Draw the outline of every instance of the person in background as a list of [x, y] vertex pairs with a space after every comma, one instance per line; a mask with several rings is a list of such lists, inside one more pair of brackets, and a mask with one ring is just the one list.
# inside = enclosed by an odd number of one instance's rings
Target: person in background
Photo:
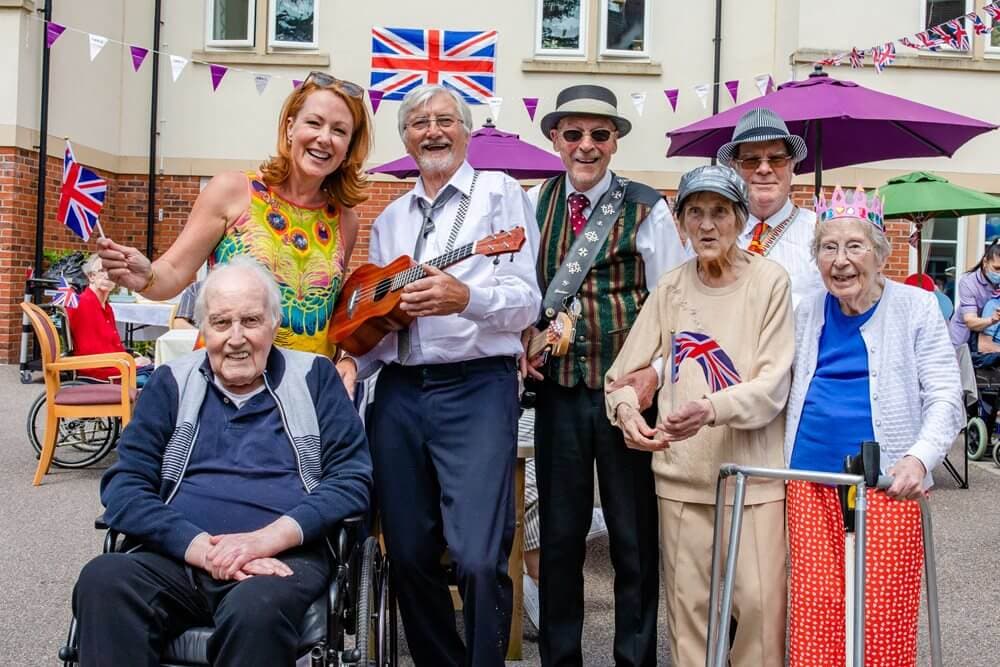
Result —
[[977, 348], [978, 338], [971, 335], [971, 331], [977, 333], [994, 324], [1000, 323], [1000, 310], [987, 317], [980, 316], [986, 303], [1000, 286], [1000, 244], [995, 240], [990, 244], [977, 264], [961, 276], [958, 283], [957, 303], [949, 325], [950, 339], [954, 347], [970, 345], [973, 366], [979, 366], [983, 361]]
[[[82, 267], [89, 286], [80, 294], [78, 307], [66, 309], [75, 355], [87, 355], [126, 351], [118, 332], [114, 312], [108, 297], [115, 286], [102, 266], [102, 259], [93, 253]], [[113, 367], [81, 369], [77, 374], [84, 378], [107, 383], [119, 377], [118, 372]], [[152, 362], [146, 357], [136, 356], [137, 385], [142, 387], [152, 370]]]
[[174, 329], [191, 329], [196, 328], [194, 308], [201, 285], [201, 281], [195, 281], [183, 290], [180, 295], [171, 326]]

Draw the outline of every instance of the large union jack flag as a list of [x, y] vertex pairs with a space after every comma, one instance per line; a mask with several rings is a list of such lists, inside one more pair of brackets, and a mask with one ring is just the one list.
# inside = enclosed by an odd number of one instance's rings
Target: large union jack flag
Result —
[[71, 145], [67, 140], [64, 159], [63, 181], [60, 195], [57, 218], [85, 241], [89, 240], [94, 227], [98, 224], [98, 217], [104, 204], [107, 188], [107, 181], [85, 167], [76, 162]]
[[692, 359], [698, 362], [713, 393], [741, 382], [740, 375], [731, 359], [714, 339], [706, 334], [688, 331], [677, 332], [673, 337], [673, 366], [671, 370], [671, 380], [676, 383], [678, 376], [679, 365], [685, 360]]
[[409, 90], [423, 84], [441, 84], [456, 89], [469, 103], [480, 104], [495, 95], [495, 62], [497, 35], [496, 30], [480, 31], [466, 31], [372, 27], [371, 88], [383, 92], [383, 100], [401, 100]]

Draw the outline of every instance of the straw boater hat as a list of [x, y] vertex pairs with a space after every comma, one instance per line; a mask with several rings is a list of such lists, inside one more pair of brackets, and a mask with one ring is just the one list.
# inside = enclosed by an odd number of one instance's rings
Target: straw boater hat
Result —
[[575, 85], [562, 90], [557, 97], [556, 109], [543, 117], [540, 124], [542, 131], [546, 138], [550, 138], [550, 132], [563, 117], [579, 115], [604, 117], [610, 119], [614, 124], [620, 137], [627, 135], [631, 129], [631, 122], [619, 115], [617, 109], [617, 98], [609, 89], [595, 85]]
[[740, 118], [734, 130], [731, 141], [723, 145], [717, 152], [717, 159], [724, 164], [728, 164], [736, 158], [739, 144], [751, 142], [763, 142], [777, 140], [783, 140], [787, 145], [794, 163], [798, 163], [807, 156], [807, 148], [803, 139], [799, 136], [790, 134], [785, 123], [775, 112], [765, 108], [757, 108], [749, 111]]

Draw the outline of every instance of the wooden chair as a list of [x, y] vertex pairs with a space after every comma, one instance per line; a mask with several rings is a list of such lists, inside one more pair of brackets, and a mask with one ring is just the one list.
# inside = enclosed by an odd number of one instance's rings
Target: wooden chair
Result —
[[[33, 303], [21, 302], [20, 306], [28, 318], [39, 341], [46, 392], [46, 422], [43, 448], [32, 484], [38, 486], [51, 465], [59, 431], [59, 420], [65, 418], [118, 417], [123, 427], [129, 422], [136, 394], [136, 365], [133, 356], [124, 352], [68, 357], [62, 355], [58, 331], [46, 312]], [[96, 367], [112, 367], [121, 371], [121, 384], [104, 384], [61, 386], [60, 372]]]

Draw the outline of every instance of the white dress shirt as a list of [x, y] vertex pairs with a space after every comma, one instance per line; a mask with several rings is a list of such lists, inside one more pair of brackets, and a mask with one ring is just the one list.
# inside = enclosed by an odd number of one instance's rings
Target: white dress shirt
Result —
[[[795, 218], [787, 227], [765, 256], [781, 265], [788, 272], [791, 283], [793, 308], [796, 308], [804, 296], [824, 287], [817, 267], [811, 255], [816, 219], [815, 212], [800, 207]], [[791, 200], [787, 200], [784, 206], [772, 216], [763, 221], [772, 228], [780, 224], [791, 214], [793, 207]], [[741, 248], [747, 248], [753, 236], [753, 229], [760, 220], [751, 214], [743, 232], [737, 241]]]
[[[410, 353], [406, 365], [446, 363], [499, 355], [518, 356], [523, 353], [520, 332], [538, 319], [541, 303], [535, 268], [539, 234], [530, 203], [518, 182], [503, 173], [480, 171], [467, 214], [457, 236], [454, 248], [479, 240], [491, 234], [520, 226], [525, 228], [527, 239], [521, 250], [513, 255], [501, 255], [495, 265], [493, 257], [475, 255], [444, 270], [469, 287], [470, 299], [465, 311], [456, 315], [419, 317], [410, 325]], [[369, 262], [382, 266], [402, 255], [412, 255], [424, 218], [417, 200], [433, 203], [425, 191], [422, 179], [418, 178], [413, 189], [387, 206], [373, 223], [369, 247]], [[475, 170], [465, 161], [440, 192], [451, 186], [458, 190], [434, 215], [434, 229], [427, 235], [419, 261], [425, 262], [445, 253], [448, 240], [463, 195], [470, 193]], [[358, 359], [359, 372], [363, 378], [383, 364], [397, 361], [397, 334], [391, 333], [367, 354]]]

